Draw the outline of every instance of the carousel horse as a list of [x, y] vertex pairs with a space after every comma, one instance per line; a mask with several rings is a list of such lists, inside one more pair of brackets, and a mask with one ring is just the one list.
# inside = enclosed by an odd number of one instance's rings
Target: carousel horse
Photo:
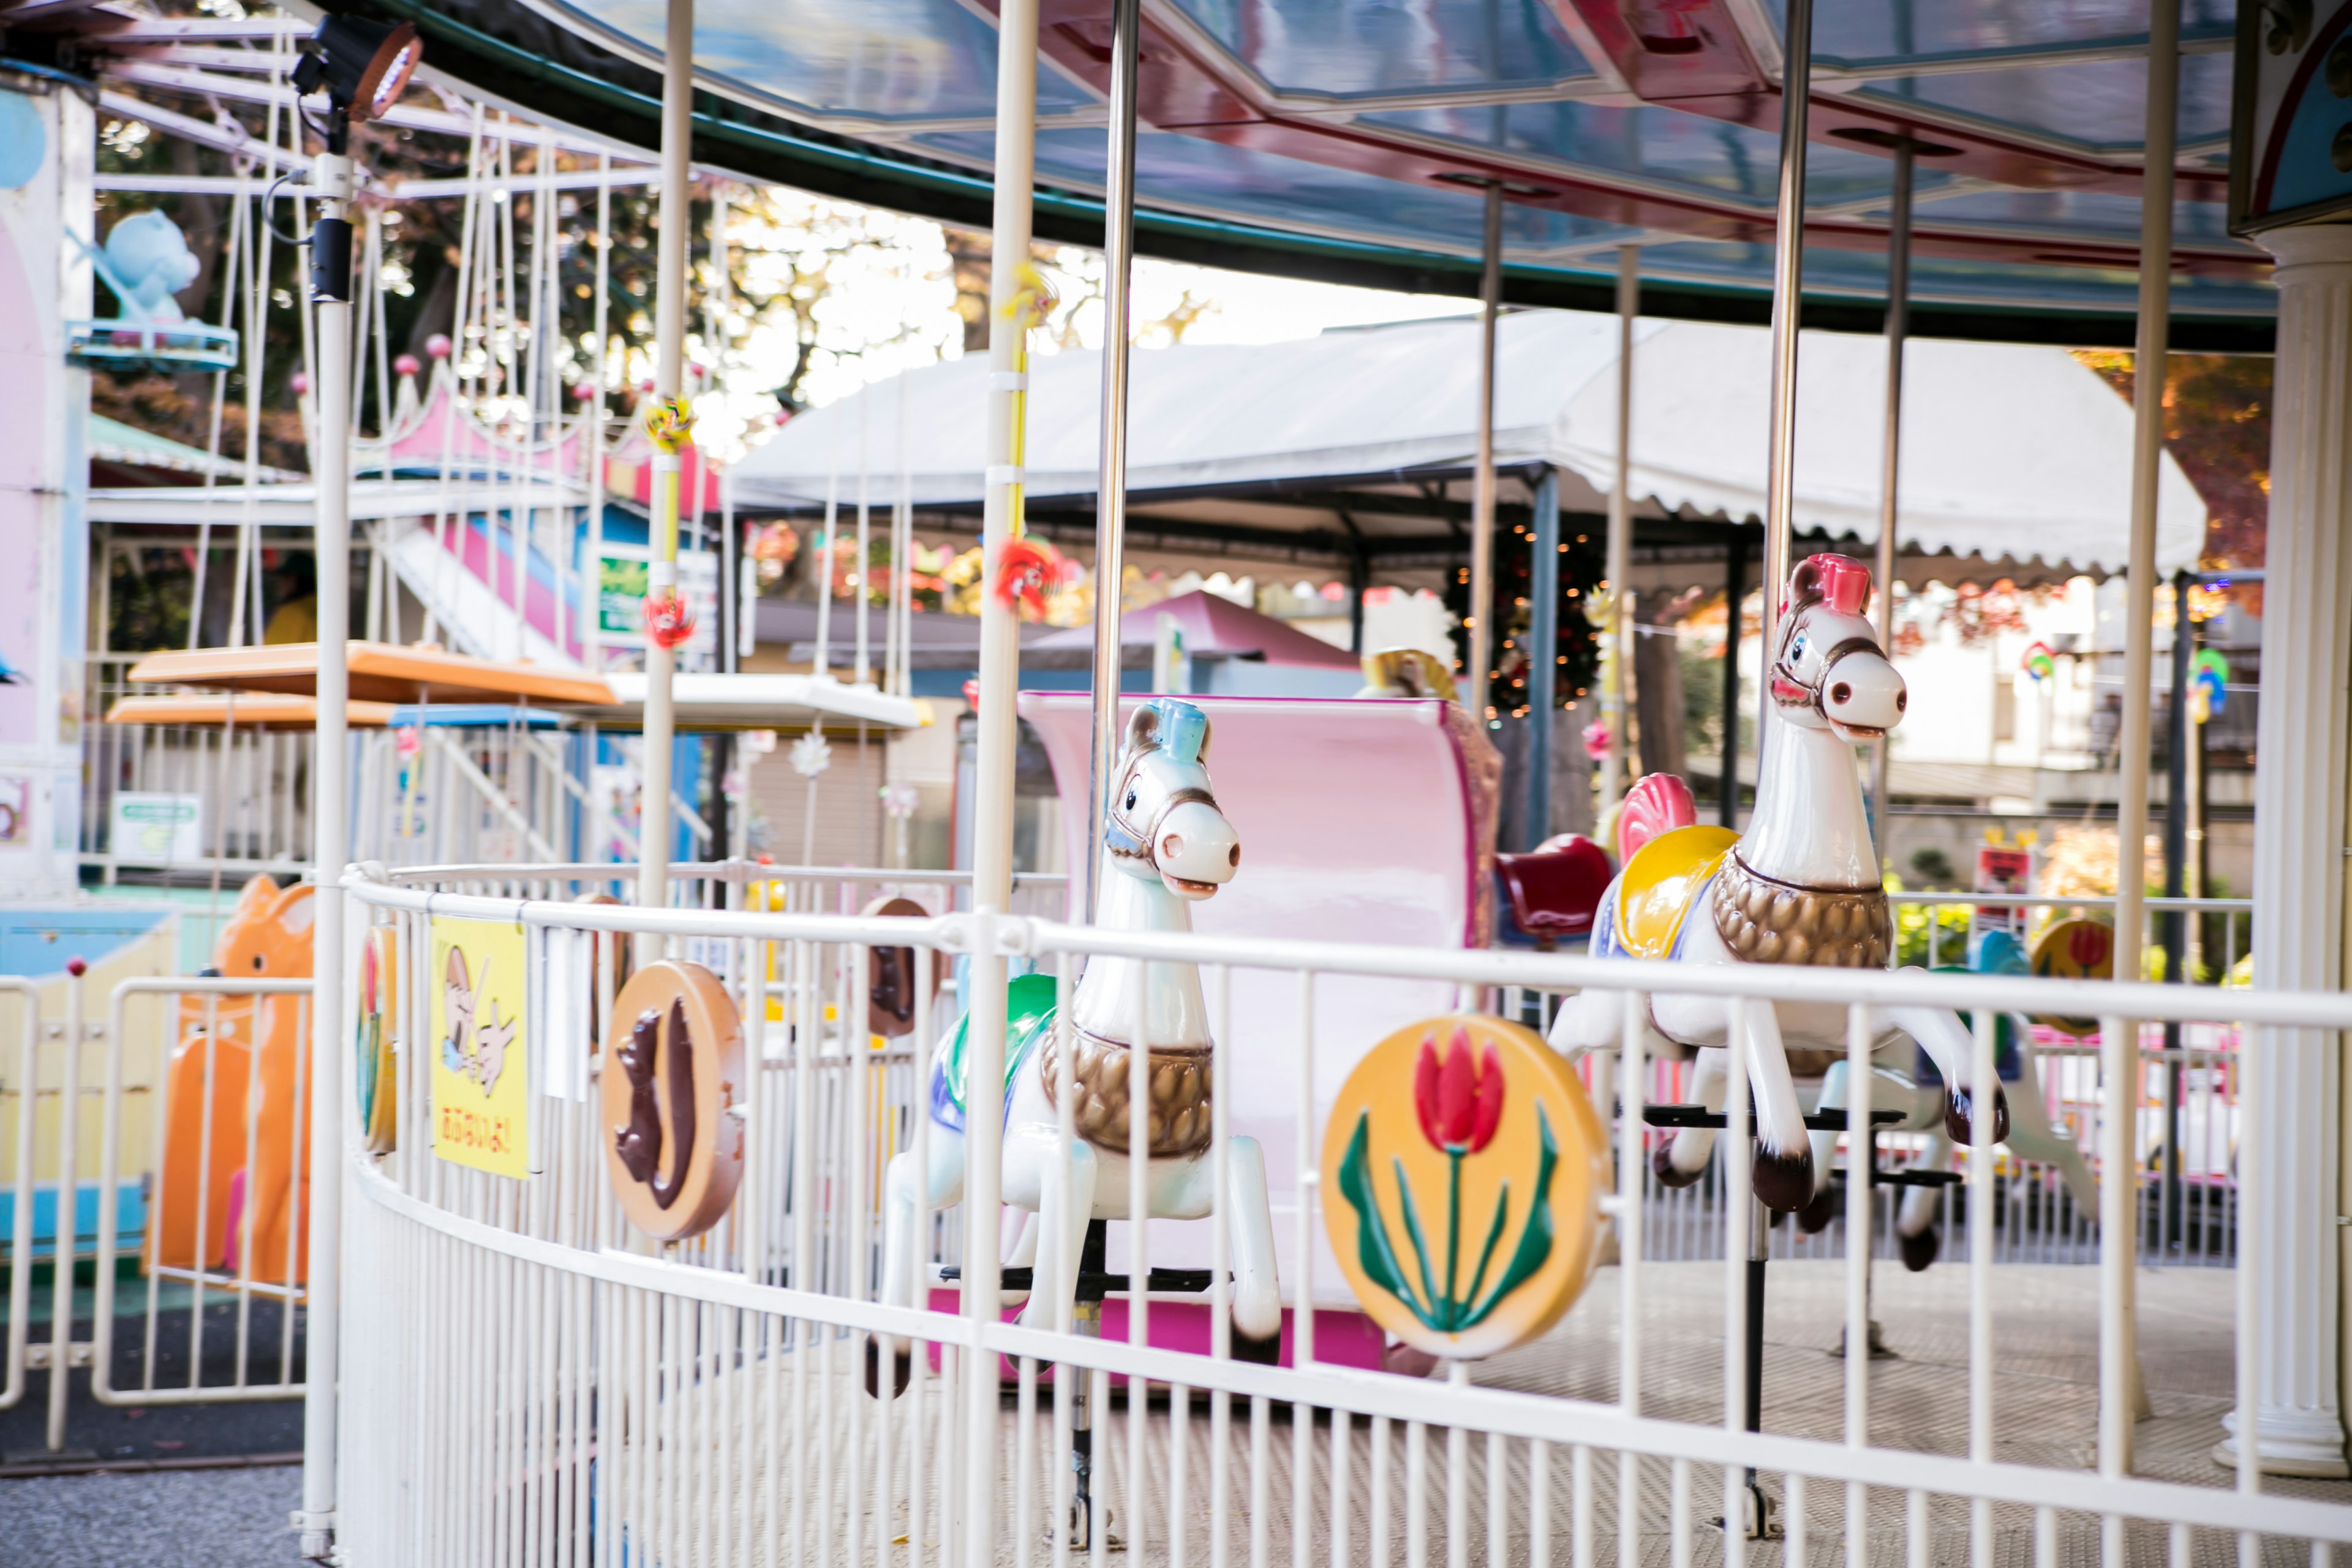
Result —
[[[1634, 786], [1621, 815], [1622, 868], [1601, 899], [1589, 949], [1595, 957], [1633, 957], [1679, 964], [1775, 963], [1883, 969], [1893, 947], [1893, 924], [1852, 750], [1861, 742], [1882, 739], [1903, 719], [1906, 690], [1862, 614], [1871, 587], [1868, 569], [1844, 556], [1812, 555], [1792, 571], [1766, 677], [1777, 718], [1766, 739], [1748, 832], [1698, 826], [1687, 790], [1656, 774]], [[1804, 1209], [1816, 1196], [1816, 1163], [1785, 1052], [1790, 1047], [1843, 1051], [1848, 1008], [1834, 1003], [1751, 1004], [1740, 1009], [1756, 1132], [1753, 1193], [1769, 1207], [1788, 1213]], [[1874, 1047], [1907, 1035], [1936, 1062], [1944, 1081], [1943, 1122], [1956, 1142], [1969, 1141], [1973, 1094], [1970, 1036], [1955, 1013], [1923, 1005], [1872, 1008]], [[1674, 994], [1664, 974], [1648, 998], [1647, 1023], [1668, 1040], [1698, 1048], [1697, 1097], [1709, 1110], [1721, 1110], [1730, 1006], [1726, 998]], [[1564, 1003], [1549, 1037], [1569, 1056], [1617, 1043], [1623, 1023], [1620, 994], [1587, 990]], [[1653, 1170], [1670, 1187], [1696, 1183], [1712, 1152], [1713, 1129], [1684, 1129], [1654, 1151]], [[1999, 1085], [1992, 1086], [1994, 1140], [2007, 1132]]]
[[[1013, 1262], [1035, 1261], [1022, 1321], [1052, 1325], [1060, 1303], [1072, 1300], [1089, 1221], [1129, 1218], [1130, 1059], [1139, 1016], [1150, 1039], [1146, 1218], [1205, 1218], [1217, 1202], [1211, 1150], [1212, 1042], [1204, 997], [1194, 964], [1099, 955], [1090, 960], [1072, 998], [1076, 1140], [1064, 1161], [1055, 1098], [1059, 1080], [1054, 977], [1022, 975], [1009, 984], [1001, 1200], [1034, 1214]], [[1211, 897], [1234, 876], [1242, 853], [1236, 834], [1217, 806], [1203, 762], [1210, 724], [1197, 706], [1156, 697], [1138, 707], [1128, 723], [1102, 846], [1099, 925], [1115, 930], [1190, 932], [1189, 903]], [[895, 1156], [887, 1166], [884, 1301], [917, 1305], [909, 1248], [919, 1182], [931, 1211], [962, 1200], [968, 1016], [951, 1030], [929, 1069], [928, 1169], [918, 1171], [910, 1152]], [[1229, 1139], [1234, 1280], [1232, 1307], [1235, 1356], [1271, 1363], [1279, 1349], [1280, 1305], [1264, 1156], [1255, 1138]], [[908, 1376], [908, 1346], [895, 1342], [894, 1394]], [[868, 1342], [867, 1392], [879, 1394], [879, 1344]]]
[[[2019, 1096], [2006, 1097], [2011, 1117], [2005, 1144], [2019, 1159], [2055, 1168], [2079, 1215], [2098, 1215], [2097, 1183], [2077, 1142], [2051, 1126], [2028, 1018], [2005, 1011], [1995, 1018], [1995, 1071], [2002, 1085], [2019, 1085]], [[1931, 1060], [1908, 1074], [1889, 1066], [1874, 1067], [1873, 1110], [1898, 1110], [1905, 1120], [1880, 1131], [1928, 1134], [1916, 1168], [1936, 1172], [1948, 1169], [1956, 1147], [1942, 1122], [1942, 1083]], [[1939, 1251], [1937, 1189], [1916, 1186], [1906, 1190], [1896, 1215], [1896, 1241], [1906, 1269], [1923, 1272]], [[1941, 966], [1937, 972], [2030, 975], [2031, 964], [2016, 939], [2007, 930], [1983, 931], [1969, 966]], [[1799, 1226], [1810, 1234], [1827, 1228], [1840, 1206], [1826, 1173], [1836, 1133], [1817, 1131], [1811, 1135], [1819, 1184], [1814, 1202], [1799, 1215]], [[1847, 1105], [1848, 1062], [1841, 1056], [1824, 1074], [1817, 1109], [1825, 1111], [1842, 1110]]]

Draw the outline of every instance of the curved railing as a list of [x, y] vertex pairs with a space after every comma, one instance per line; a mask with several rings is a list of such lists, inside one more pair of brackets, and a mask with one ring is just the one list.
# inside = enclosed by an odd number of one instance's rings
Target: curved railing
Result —
[[[920, 919], [571, 902], [575, 868], [450, 868], [443, 876], [353, 874], [354, 947], [379, 927], [394, 933], [397, 1146], [363, 1153], [349, 1112], [340, 1542], [352, 1562], [1066, 1563], [1098, 1560], [1104, 1534], [1130, 1557], [1179, 1563], [1507, 1559], [1590, 1566], [1601, 1553], [1656, 1550], [1684, 1563], [1696, 1532], [1762, 1495], [1795, 1552], [1843, 1540], [1848, 1559], [1906, 1549], [1912, 1563], [2145, 1544], [2175, 1559], [2232, 1556], [2263, 1536], [2352, 1543], [2352, 1506], [2231, 1488], [2228, 1475], [2174, 1458], [2221, 1436], [2210, 1400], [2129, 1471], [2130, 1377], [2087, 1372], [2070, 1386], [2009, 1331], [2075, 1312], [2112, 1368], [2131, 1366], [2134, 1229], [2121, 1187], [2105, 1205], [2100, 1268], [2018, 1277], [2035, 1281], [2032, 1304], [1996, 1286], [2003, 1167], [1971, 1159], [1955, 1247], [1887, 1315], [1939, 1313], [1948, 1348], [1880, 1415], [1865, 1359], [1794, 1362], [1736, 1331], [1752, 1301], [1745, 1246], [1713, 1265], [1648, 1262], [1645, 1121], [1654, 1050], [1639, 988], [1658, 984], [1656, 968], [1550, 954], [1471, 952], [1102, 931], [1024, 916], [948, 913]], [[1493, 1361], [1408, 1377], [1319, 1271], [1320, 1114], [1349, 1041], [1350, 1007], [1381, 986], [1534, 1009], [1576, 989], [1622, 991], [1613, 1269], [1595, 1280], [1559, 1331]], [[921, 1167], [935, 1136], [919, 1065], [951, 1012], [930, 981], [976, 953], [1054, 974], [1064, 1002], [1087, 960], [1106, 954], [1201, 966], [1221, 1085], [1248, 1081], [1269, 1101], [1236, 1107], [1221, 1091], [1209, 1157], [1218, 1199], [1204, 1223], [1158, 1221], [1111, 1249], [1117, 1274], [1203, 1260], [1206, 1315], [1186, 1292], [1130, 1302], [1124, 1342], [1054, 1323], [997, 1321], [966, 1277], [971, 1206], [929, 1213], [919, 1193], [904, 1229], [926, 1289], [912, 1307], [878, 1300], [887, 1160], [902, 1152]], [[658, 1245], [629, 1226], [608, 1175], [601, 1045], [624, 970], [660, 951], [707, 967], [743, 1020], [743, 1179], [727, 1213], [698, 1237]], [[2010, 978], [1744, 967], [1673, 972], [1675, 993], [1844, 1008], [1858, 1052], [1874, 1034], [1872, 1008], [1931, 1005], [1971, 1011], [1981, 1068], [1997, 1012], [2086, 1014], [2100, 1019], [2108, 1081], [2128, 1082], [2145, 1027], [2179, 1022], [2284, 1029], [2352, 1029], [2352, 997]], [[430, 1152], [434, 921], [491, 921], [521, 943], [536, 1000], [521, 1043], [532, 1082], [530, 1174], [494, 1176]], [[1255, 1118], [1283, 1246], [1283, 1365], [1236, 1360], [1226, 1331], [1234, 1117]], [[1864, 1343], [1870, 1247], [1790, 1268], [1804, 1334]], [[876, 1050], [859, 1011], [876, 950], [911, 950], [913, 1032]], [[2239, 1257], [2234, 1389], [2257, 1405], [2254, 1276]], [[1099, 1511], [1094, 1552], [1072, 1544], [1073, 1454]], [[908, 1347], [907, 1387], [877, 1400], [865, 1386], [892, 1358], [868, 1345]], [[2102, 1140], [2127, 1165], [2141, 1119], [2103, 1114]], [[1841, 1195], [1840, 1224], [1877, 1230], [1872, 1189]], [[2261, 1184], [2240, 1171], [2241, 1233], [2259, 1235]], [[1765, 1431], [1745, 1432], [1739, 1390], [1761, 1378]], [[554, 888], [567, 897], [456, 891], [443, 883]], [[1745, 1162], [1728, 1162], [1733, 1213], [1745, 1215]], [[989, 1251], [1008, 1234], [993, 1214], [976, 1229]], [[2085, 1445], [2109, 1445], [2105, 1468], [2081, 1466]], [[2179, 1347], [2142, 1342], [2159, 1372]], [[1198, 1345], [1174, 1342], [1188, 1321], [1204, 1322]], [[1146, 1379], [1150, 1403], [1113, 1396]]]

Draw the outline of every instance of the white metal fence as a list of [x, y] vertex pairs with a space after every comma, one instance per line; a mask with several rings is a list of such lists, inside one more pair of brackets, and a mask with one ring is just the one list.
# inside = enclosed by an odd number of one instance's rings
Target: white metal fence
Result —
[[[542, 1170], [528, 1182], [491, 1177], [431, 1157], [420, 1032], [428, 977], [403, 972], [400, 1149], [350, 1167], [339, 1539], [350, 1563], [1054, 1564], [1123, 1552], [1172, 1564], [1518, 1563], [1583, 1567], [1816, 1555], [1904, 1563], [2316, 1560], [2315, 1542], [2352, 1542], [2352, 1508], [2200, 1474], [2128, 1475], [2129, 1378], [2094, 1379], [2055, 1429], [2041, 1385], [2001, 1348], [2019, 1314], [1994, 1285], [2004, 1274], [1991, 1150], [1969, 1152], [1962, 1263], [1943, 1266], [1963, 1326], [1934, 1422], [1908, 1397], [1874, 1420], [1869, 1358], [1811, 1364], [1830, 1414], [1796, 1420], [1780, 1352], [1751, 1352], [1746, 1246], [1714, 1266], [1653, 1258], [1643, 1107], [1654, 1082], [1629, 1000], [1616, 1194], [1620, 1265], [1588, 1291], [1592, 1316], [1506, 1360], [1423, 1381], [1318, 1358], [1313, 1254], [1319, 1105], [1337, 1087], [1318, 1055], [1317, 1006], [1379, 976], [1447, 982], [1469, 1003], [1499, 991], [1655, 984], [1656, 969], [1564, 957], [1127, 935], [1013, 916], [891, 920], [727, 910], [644, 911], [538, 898], [476, 896], [416, 878], [356, 883], [358, 900], [420, 954], [433, 914], [516, 921], [540, 953], [558, 931], [622, 932], [709, 964], [741, 1001], [759, 1084], [747, 1114], [747, 1176], [726, 1221], [696, 1241], [658, 1248], [629, 1232], [608, 1189], [593, 1100], [541, 1099]], [[1224, 1331], [1227, 1211], [1190, 1228], [1159, 1221], [1125, 1238], [1128, 1269], [1206, 1239], [1212, 1350], [1202, 1355], [1150, 1345], [1136, 1310], [1130, 1343], [992, 1320], [986, 1281], [961, 1280], [971, 1315], [879, 1302], [881, 1161], [929, 1137], [915, 1052], [873, 1052], [850, 1017], [867, 945], [914, 946], [927, 969], [985, 949], [1069, 978], [1091, 953], [1202, 963], [1215, 1024], [1217, 1083], [1244, 1068], [1293, 1089], [1291, 1135], [1265, 1139], [1286, 1262], [1290, 1366], [1234, 1361]], [[2150, 1023], [2352, 1026], [2352, 999], [2176, 987], [1747, 968], [1677, 973], [1676, 990], [1846, 1005], [1858, 1058], [1870, 1006], [1924, 1003], [1974, 1010], [1979, 1072], [1990, 1074], [1995, 1011], [2103, 1013], [2110, 1079]], [[2101, 1344], [2129, 1351], [2129, 1203], [2110, 1184], [2096, 1295], [2081, 1299]], [[1068, 1533], [1079, 1411], [1093, 1435], [1090, 1487], [1102, 1527], [1076, 1552]], [[864, 1389], [868, 1335], [912, 1344], [908, 1391], [879, 1402]], [[1870, 1309], [1859, 1248], [1835, 1266], [1831, 1312], [1857, 1343]], [[967, 1215], [953, 1212], [914, 1227], [924, 1279], [960, 1260]], [[2238, 1404], [2252, 1407], [2255, 1344], [2241, 1331], [2231, 1347]], [[535, 1047], [592, 1070], [593, 1026]], [[1779, 1534], [1769, 1542], [1708, 1521], [1752, 1520], [1751, 1497], [1767, 1499]], [[1746, 1431], [1745, 1391], [1774, 1367], [1763, 1432]], [[1224, 1190], [1232, 1098], [1221, 1091], [1212, 1157]], [[1668, 1329], [1693, 1310], [1720, 1329], [1676, 1350]], [[1748, 1215], [1746, 1162], [1732, 1161], [1725, 1212]], [[2101, 1122], [2124, 1165], [2142, 1117]], [[1868, 1225], [1866, 1187], [1842, 1193], [1846, 1224]], [[1154, 1397], [1113, 1404], [1114, 1380], [1145, 1379]], [[1738, 1071], [1727, 1113], [1737, 1143], [1748, 1113]], [[919, 1041], [943, 1018], [920, 984]], [[1545, 1381], [1569, 1362], [1583, 1369], [1565, 1396]], [[600, 943], [600, 995], [612, 995], [612, 943]], [[2252, 1321], [2242, 1250], [2235, 1317]], [[509, 886], [569, 880], [508, 868]], [[2236, 1113], [2255, 1103], [2240, 1063]], [[2097, 1440], [2097, 1471], [2074, 1450]]]
[[244, 978], [129, 979], [115, 985], [102, 1017], [90, 1018], [81, 975], [64, 975], [62, 1016], [44, 1016], [41, 986], [23, 978], [0, 979], [0, 1143], [7, 1148], [7, 1361], [0, 1409], [26, 1398], [34, 1373], [46, 1373], [47, 1447], [64, 1448], [73, 1371], [86, 1372], [88, 1392], [99, 1404], [140, 1406], [302, 1397], [300, 1312], [306, 1300], [308, 1172], [303, 1115], [310, 1068], [310, 981]]

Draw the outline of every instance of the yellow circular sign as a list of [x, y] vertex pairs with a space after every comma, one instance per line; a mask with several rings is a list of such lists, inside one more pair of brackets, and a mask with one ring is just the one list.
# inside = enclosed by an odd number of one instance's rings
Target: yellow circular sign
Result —
[[[2074, 918], [2054, 924], [2035, 943], [2031, 960], [2032, 974], [2043, 977], [2108, 980], [2114, 977], [2115, 952], [2114, 931], [2109, 926], [2085, 918]], [[2033, 1021], [2078, 1037], [2097, 1032], [2098, 1019], [2038, 1015]]]
[[1359, 1301], [1374, 1321], [1411, 1346], [1446, 1359], [1476, 1359], [1499, 1353], [1543, 1334], [1572, 1306], [1592, 1272], [1599, 1230], [1598, 1196], [1606, 1181], [1606, 1134], [1576, 1074], [1537, 1035], [1520, 1026], [1484, 1015], [1426, 1019], [1391, 1035], [1363, 1058], [1344, 1083], [1326, 1126], [1320, 1177], [1328, 1238]]
[[600, 1100], [605, 1129], [608, 1173], [625, 1215], [635, 1228], [662, 1241], [676, 1241], [709, 1230], [724, 1215], [738, 1189], [743, 1164], [743, 1121], [736, 1108], [745, 1087], [743, 1041], [738, 1011], [719, 978], [700, 964], [662, 960], [636, 971], [614, 1000], [601, 1075]]

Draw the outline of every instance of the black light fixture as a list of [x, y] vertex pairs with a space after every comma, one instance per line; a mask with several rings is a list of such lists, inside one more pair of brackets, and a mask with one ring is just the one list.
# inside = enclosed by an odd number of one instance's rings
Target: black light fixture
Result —
[[408, 23], [387, 24], [353, 17], [330, 16], [307, 43], [291, 76], [298, 91], [305, 95], [325, 91], [335, 121], [359, 123], [383, 117], [398, 100], [423, 55], [415, 27]]

